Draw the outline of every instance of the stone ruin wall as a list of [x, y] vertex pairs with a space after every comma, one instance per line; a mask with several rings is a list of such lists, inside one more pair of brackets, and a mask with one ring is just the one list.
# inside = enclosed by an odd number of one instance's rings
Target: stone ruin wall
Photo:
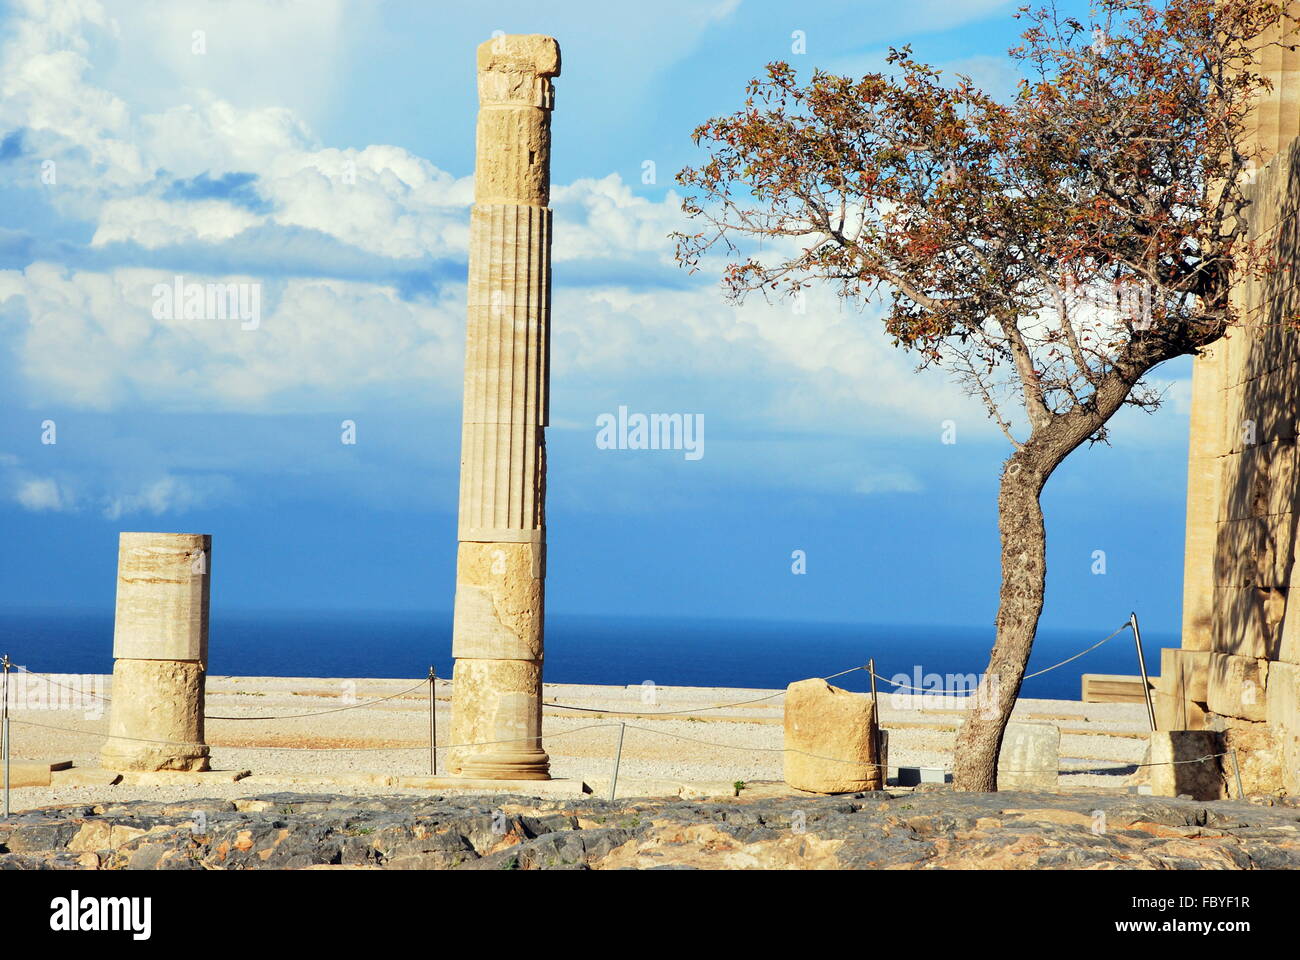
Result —
[[[1288, 323], [1287, 316], [1300, 316], [1300, 296], [1296, 290], [1300, 251], [1300, 139], [1283, 139], [1288, 124], [1300, 124], [1295, 70], [1288, 70], [1275, 95], [1289, 93], [1287, 114], [1272, 114], [1273, 157], [1250, 184], [1249, 228], [1252, 239], [1269, 243], [1283, 268], [1264, 279], [1242, 279], [1234, 292], [1244, 323], [1193, 361], [1182, 648], [1163, 651], [1157, 702], [1158, 729], [1210, 729], [1223, 731], [1224, 749], [1236, 749], [1245, 792], [1300, 794], [1300, 547], [1297, 543], [1300, 470], [1300, 324]], [[1225, 757], [1225, 786], [1230, 796], [1237, 795], [1233, 764]]]

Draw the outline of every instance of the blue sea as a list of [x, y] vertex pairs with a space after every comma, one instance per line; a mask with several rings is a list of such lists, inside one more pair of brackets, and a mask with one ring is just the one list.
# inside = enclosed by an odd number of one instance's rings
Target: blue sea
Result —
[[[994, 638], [992, 628], [901, 626], [763, 621], [547, 615], [545, 680], [558, 683], [639, 684], [780, 688], [795, 680], [833, 674], [875, 658], [880, 676], [981, 673]], [[451, 677], [451, 614], [444, 612], [211, 612], [209, 673], [216, 675], [423, 678], [432, 664], [440, 677]], [[57, 673], [111, 673], [112, 612], [28, 611], [0, 612], [0, 651], [31, 671]], [[1138, 674], [1137, 655], [1131, 632], [1127, 630], [1076, 661], [1025, 683], [1021, 696], [1078, 700], [1081, 673]], [[1030, 673], [1076, 654], [1118, 628], [1118, 623], [1073, 630], [1040, 630], [1029, 667]], [[1177, 636], [1142, 631], [1148, 671], [1159, 673], [1159, 647], [1179, 645]], [[857, 672], [836, 680], [835, 684], [856, 691], [868, 690], [866, 674]]]

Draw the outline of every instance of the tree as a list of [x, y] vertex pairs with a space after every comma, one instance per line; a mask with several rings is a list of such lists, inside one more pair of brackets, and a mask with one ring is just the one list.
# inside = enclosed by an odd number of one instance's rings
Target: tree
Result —
[[890, 51], [887, 70], [855, 80], [818, 71], [802, 86], [788, 63], [772, 63], [748, 88], [743, 110], [706, 121], [693, 132], [709, 160], [677, 175], [688, 191], [682, 207], [703, 229], [675, 234], [678, 262], [694, 271], [719, 259], [728, 298], [796, 296], [814, 282], [829, 282], [844, 299], [884, 301], [884, 323], [895, 344], [948, 371], [985, 405], [1013, 447], [1002, 468], [998, 498], [1001, 574], [995, 641], [976, 702], [958, 736], [954, 780], [958, 790], [996, 790], [996, 757], [1026, 669], [1043, 604], [1047, 566], [1040, 494], [1052, 473], [1076, 448], [1107, 440], [1108, 422], [1126, 403], [1153, 412], [1162, 398], [1144, 379], [1162, 362], [1199, 352], [1239, 321], [1229, 292], [1234, 279], [1277, 269], [1247, 238], [1245, 187], [1262, 161], [1250, 138], [1251, 106], [1271, 85], [1259, 71], [1260, 54], [1293, 18], [1275, 5], [1255, 0], [1096, 0], [1090, 24], [1062, 14], [1053, 6], [1021, 9], [1024, 43], [1010, 51], [1024, 78], [1010, 103], [998, 103], [961, 74], [946, 85], [940, 72], [913, 58], [910, 46]]

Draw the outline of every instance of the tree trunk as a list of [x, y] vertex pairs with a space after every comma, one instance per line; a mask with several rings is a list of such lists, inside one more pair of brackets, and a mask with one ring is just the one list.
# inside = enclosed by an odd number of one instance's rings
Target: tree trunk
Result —
[[1001, 547], [1001, 581], [995, 640], [988, 667], [977, 690], [977, 697], [956, 739], [954, 789], [966, 791], [997, 791], [997, 763], [1004, 731], [1017, 699], [1044, 602], [1046, 564], [1044, 519], [1039, 499], [1047, 472], [1035, 467], [1029, 454], [1022, 448], [1009, 461], [1001, 481], [998, 504]]

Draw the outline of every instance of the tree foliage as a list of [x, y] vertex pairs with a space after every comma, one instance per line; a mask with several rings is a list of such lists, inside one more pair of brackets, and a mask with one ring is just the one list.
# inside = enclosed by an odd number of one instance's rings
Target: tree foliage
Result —
[[[853, 79], [818, 71], [803, 85], [787, 63], [774, 63], [749, 86], [743, 110], [702, 123], [693, 138], [710, 152], [708, 162], [677, 177], [690, 190], [683, 209], [706, 225], [700, 232], [676, 234], [678, 260], [694, 269], [709, 252], [729, 257], [723, 283], [734, 300], [752, 291], [790, 295], [818, 280], [833, 282], [845, 298], [889, 297], [884, 325], [897, 343], [956, 373], [1018, 446], [1004, 401], [1013, 395], [1031, 432], [1079, 412], [1092, 437], [1105, 434], [1095, 415], [1107, 386], [1123, 390], [1123, 401], [1153, 409], [1160, 398], [1140, 384], [1141, 376], [1165, 359], [1198, 351], [1238, 320], [1227, 291], [1233, 277], [1271, 267], [1244, 232], [1245, 186], [1262, 161], [1248, 136], [1252, 101], [1268, 85], [1257, 64], [1270, 31], [1284, 16], [1278, 6], [1242, 0], [1173, 0], [1157, 8], [1144, 0], [1098, 0], [1094, 24], [1060, 15], [1054, 7], [1020, 10], [1029, 27], [1012, 53], [1024, 77], [1012, 102], [1001, 104], [959, 74], [952, 83], [905, 48], [890, 51], [887, 71]], [[747, 239], [776, 237], [790, 241], [766, 252], [748, 249]]]

